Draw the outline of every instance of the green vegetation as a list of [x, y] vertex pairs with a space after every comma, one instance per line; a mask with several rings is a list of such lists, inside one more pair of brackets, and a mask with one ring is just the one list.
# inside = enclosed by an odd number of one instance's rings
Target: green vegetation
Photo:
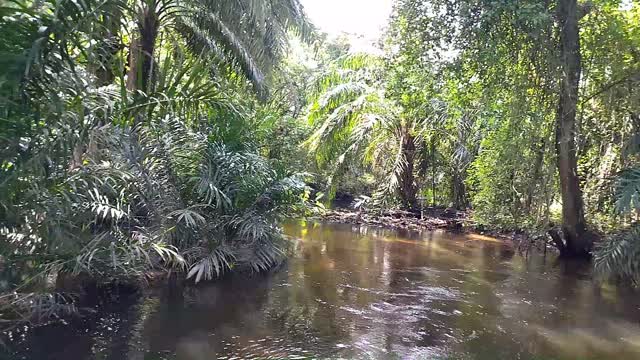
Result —
[[363, 169], [379, 180], [373, 189], [394, 190], [373, 192], [374, 198], [391, 194], [401, 207], [414, 208], [418, 194], [436, 204], [471, 209], [474, 222], [491, 229], [548, 232], [559, 251], [567, 257], [589, 257], [600, 235], [621, 232], [598, 247], [596, 264], [605, 273], [626, 276], [637, 273], [633, 224], [635, 218], [624, 213], [637, 208], [637, 157], [632, 151], [637, 145], [640, 67], [639, 4], [617, 1], [529, 1], [521, 2], [396, 0], [383, 54], [364, 69], [353, 69], [351, 63], [341, 60], [334, 63], [345, 76], [321, 82], [325, 87], [308, 116], [317, 129], [309, 141], [317, 151], [318, 165], [329, 164], [336, 172], [344, 168], [343, 162], [355, 153], [364, 161]]
[[[251, 1], [165, 0], [9, 1], [0, 8], [0, 68], [0, 249], [3, 277], [4, 304], [28, 305], [53, 275], [68, 274], [107, 281], [139, 278], [151, 271], [181, 273], [197, 282], [212, 279], [229, 270], [265, 271], [283, 262], [288, 245], [278, 226], [282, 219], [307, 213], [316, 199], [330, 200], [338, 191], [360, 196], [365, 207], [416, 209], [420, 201], [470, 211], [473, 221], [484, 228], [548, 232], [562, 255], [587, 258], [595, 251], [595, 265], [603, 275], [637, 279], [640, 275], [640, 241], [636, 224], [640, 201], [639, 134], [640, 113], [640, 5], [636, 2], [609, 0], [585, 1], [397, 0], [379, 54], [353, 53], [346, 39], [329, 40], [310, 25], [298, 0]], [[604, 235], [603, 243], [593, 248], [598, 235]]]
[[276, 83], [275, 70], [288, 46], [288, 33], [308, 36], [309, 25], [297, 1], [275, 1], [264, 7], [252, 1], [227, 2], [209, 1], [180, 2], [162, 1], [123, 2], [109, 0], [84, 2], [64, 1], [12, 2], [1, 8], [3, 38], [0, 44], [3, 72], [1, 77], [0, 222], [4, 304], [34, 306], [41, 302], [33, 300], [51, 275], [70, 274], [75, 277], [86, 276], [105, 282], [139, 278], [150, 271], [178, 271], [195, 280], [210, 279], [232, 268], [262, 271], [281, 263], [288, 248], [278, 225], [283, 216], [303, 211], [307, 192], [304, 176], [287, 163], [286, 155], [270, 152], [269, 134], [290, 127], [292, 115], [283, 110], [289, 106], [268, 97], [269, 84]]

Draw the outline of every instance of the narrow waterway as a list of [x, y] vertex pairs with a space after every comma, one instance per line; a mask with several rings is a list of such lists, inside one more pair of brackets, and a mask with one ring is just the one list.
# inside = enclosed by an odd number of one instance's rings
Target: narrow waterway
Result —
[[34, 329], [17, 329], [7, 345], [14, 359], [111, 359], [178, 359], [191, 360], [245, 358], [300, 359], [309, 358], [456, 359], [640, 359], [640, 297], [633, 291], [598, 285], [591, 281], [588, 269], [556, 263], [552, 257], [532, 256], [526, 260], [497, 240], [480, 236], [451, 234], [443, 232], [403, 233], [372, 228], [335, 224], [301, 223], [286, 225], [286, 232], [295, 239], [295, 255], [284, 269], [267, 276], [255, 276], [249, 279], [234, 277], [188, 290], [182, 297], [169, 296], [163, 292], [152, 293], [133, 303], [107, 306], [108, 310], [67, 326], [55, 325]]

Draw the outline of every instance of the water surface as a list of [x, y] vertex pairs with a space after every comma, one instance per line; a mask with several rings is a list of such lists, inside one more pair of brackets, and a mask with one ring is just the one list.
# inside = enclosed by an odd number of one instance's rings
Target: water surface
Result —
[[284, 269], [271, 275], [242, 278], [237, 276], [188, 290], [182, 297], [170, 296], [163, 291], [156, 291], [130, 304], [108, 304], [106, 311], [67, 326], [55, 325], [34, 329], [20, 329], [12, 334], [9, 344], [12, 359], [132, 359], [141, 360], [174, 359], [187, 360], [255, 358], [290, 359], [319, 358], [454, 359], [640, 359], [640, 300], [633, 291], [593, 284], [587, 269], [556, 263], [552, 257], [532, 256], [528, 259], [514, 254], [511, 248], [494, 239], [475, 235], [458, 235], [442, 232], [407, 233], [348, 225], [308, 223], [287, 225], [286, 230], [295, 240], [295, 255]]

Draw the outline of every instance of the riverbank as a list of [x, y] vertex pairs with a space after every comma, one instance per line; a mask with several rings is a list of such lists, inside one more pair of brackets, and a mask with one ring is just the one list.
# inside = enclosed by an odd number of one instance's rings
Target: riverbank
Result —
[[384, 227], [386, 228], [418, 231], [423, 230], [433, 230], [440, 229], [452, 231], [462, 231], [468, 219], [468, 213], [449, 208], [428, 208], [421, 212], [412, 212], [400, 210], [387, 210], [376, 212], [354, 211], [346, 209], [339, 209], [329, 210], [322, 215], [320, 219], [327, 222], [358, 224]]
[[[9, 329], [27, 321], [32, 324], [46, 323], [53, 318], [70, 318], [86, 312], [93, 312], [107, 304], [143, 294], [148, 289], [167, 287], [180, 294], [183, 288], [194, 282], [186, 280], [186, 273], [169, 272], [158, 268], [142, 272], [137, 276], [115, 280], [111, 279], [103, 283], [87, 274], [74, 275], [67, 273], [58, 274], [53, 288], [33, 294], [17, 294], [0, 300], [0, 314], [12, 313], [11, 322], [4, 323]], [[392, 230], [421, 231], [444, 230], [451, 233], [466, 233], [487, 236], [501, 240], [506, 244], [512, 246], [521, 235], [480, 231], [474, 227], [467, 212], [442, 207], [425, 209], [421, 214], [399, 210], [387, 210], [376, 212], [353, 211], [346, 209], [336, 209], [327, 211], [315, 219], [324, 223], [351, 224], [374, 226]], [[232, 272], [224, 272], [224, 275], [244, 273], [240, 268], [234, 267]], [[516, 249], [521, 250], [520, 244], [528, 244], [518, 240]], [[173, 280], [168, 279], [169, 274], [173, 274]], [[0, 334], [4, 328], [0, 326]]]
[[497, 230], [489, 231], [477, 228], [471, 220], [470, 212], [441, 207], [432, 207], [424, 209], [421, 213], [398, 210], [386, 210], [375, 212], [354, 211], [349, 209], [340, 208], [327, 211], [317, 219], [324, 222], [335, 223], [341, 223], [374, 226], [395, 230], [424, 231], [441, 230], [466, 233], [492, 237], [500, 240], [512, 247], [519, 253], [525, 254], [534, 249], [544, 252], [546, 246], [548, 251], [554, 252], [555, 248], [549, 246], [543, 235], [534, 236], [521, 231], [501, 231]]

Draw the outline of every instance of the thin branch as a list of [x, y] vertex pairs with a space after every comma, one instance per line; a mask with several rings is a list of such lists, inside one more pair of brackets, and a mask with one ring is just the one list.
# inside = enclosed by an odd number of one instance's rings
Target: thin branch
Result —
[[[606, 85], [602, 88], [594, 93], [591, 94], [585, 98], [581, 101], [580, 105], [582, 105], [590, 100], [603, 93], [611, 89], [616, 86], [621, 84], [629, 80], [633, 81], [637, 80], [640, 80], [640, 74], [632, 74], [628, 76], [621, 79], [619, 79], [610, 83]], [[638, 77], [638, 79], [633, 78]]]

